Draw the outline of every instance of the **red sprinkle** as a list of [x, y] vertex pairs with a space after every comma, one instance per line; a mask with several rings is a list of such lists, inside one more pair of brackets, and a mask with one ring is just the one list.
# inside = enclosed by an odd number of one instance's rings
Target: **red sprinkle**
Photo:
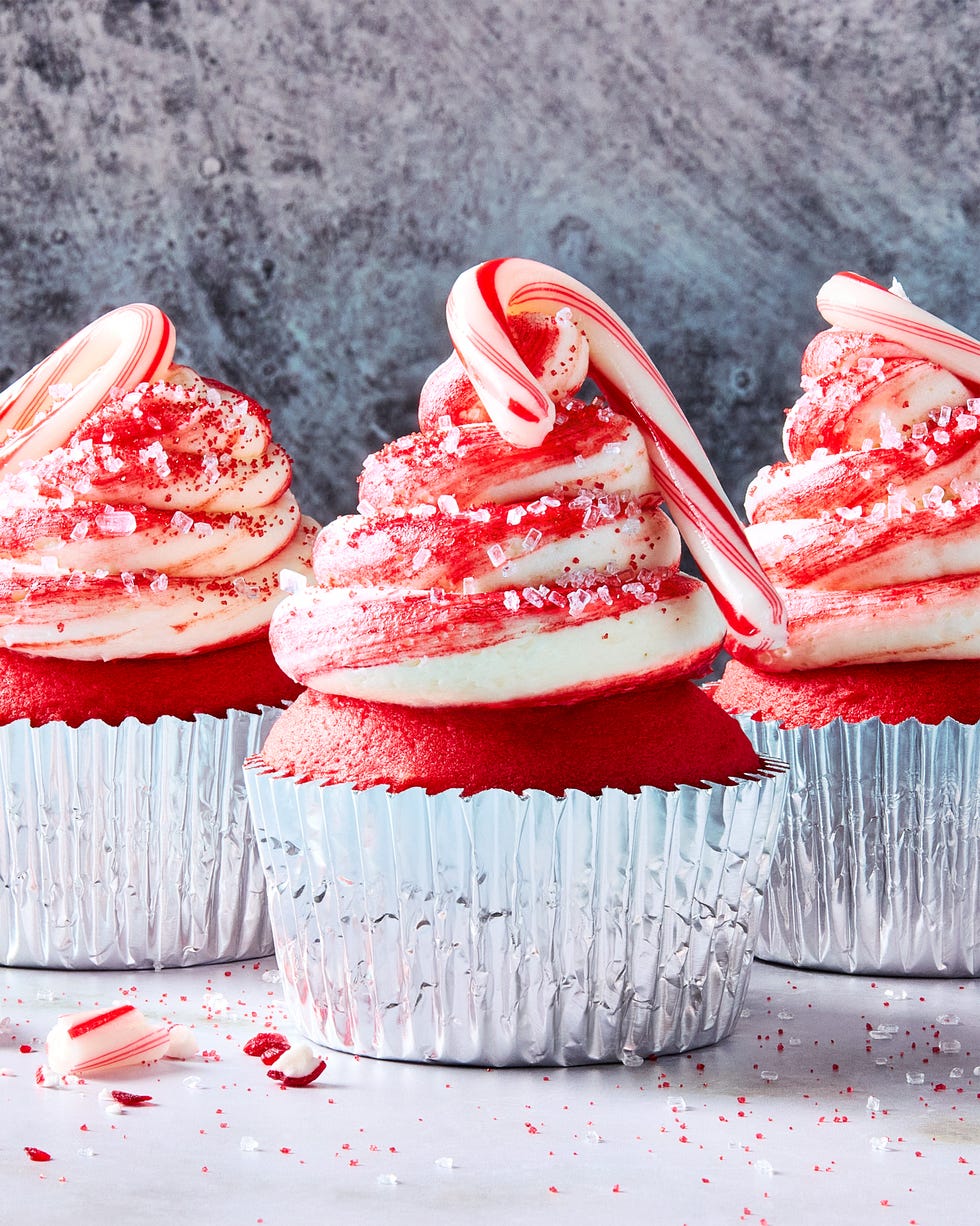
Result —
[[31, 1146], [25, 1146], [24, 1151], [32, 1162], [47, 1162], [52, 1160], [51, 1154], [41, 1149]]

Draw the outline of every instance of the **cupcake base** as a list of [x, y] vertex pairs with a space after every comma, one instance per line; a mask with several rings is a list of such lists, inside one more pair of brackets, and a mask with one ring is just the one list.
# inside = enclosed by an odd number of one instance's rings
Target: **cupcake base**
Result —
[[761, 752], [787, 760], [791, 784], [777, 841], [757, 946], [758, 957], [803, 968], [865, 974], [956, 977], [980, 975], [980, 728], [948, 719], [933, 726], [910, 719], [896, 725], [874, 719], [851, 724], [838, 719], [821, 728], [784, 729], [774, 722], [739, 716], [739, 722]]
[[166, 716], [147, 726], [130, 717], [116, 727], [92, 719], [75, 728], [56, 721], [35, 729], [24, 719], [0, 728], [0, 787], [5, 817], [0, 829], [0, 961], [6, 965], [60, 969], [111, 969], [185, 966], [263, 956], [273, 948], [262, 874], [247, 813], [241, 762], [260, 747], [279, 711], [268, 707], [257, 714], [231, 710], [222, 718], [203, 716], [186, 721]]
[[571, 790], [562, 800], [536, 790], [520, 795], [492, 789], [464, 798], [457, 790], [438, 794], [302, 782], [274, 774], [257, 760], [246, 768], [246, 782], [269, 892], [270, 912], [287, 1003], [295, 1023], [310, 1040], [338, 1050], [388, 1059], [484, 1066], [567, 1065], [636, 1060], [717, 1042], [731, 1032], [742, 1007], [786, 776], [780, 773], [726, 787], [604, 792], [596, 797]]

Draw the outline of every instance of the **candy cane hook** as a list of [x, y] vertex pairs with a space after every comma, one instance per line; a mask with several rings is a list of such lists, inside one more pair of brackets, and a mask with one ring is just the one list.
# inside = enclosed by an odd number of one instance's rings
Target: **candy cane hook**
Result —
[[854, 273], [840, 272], [829, 279], [818, 292], [817, 307], [828, 323], [863, 332], [873, 332], [899, 343], [972, 383], [980, 383], [980, 341], [953, 327], [938, 317], [912, 303], [905, 297]]
[[[36, 459], [65, 444], [77, 427], [101, 404], [112, 389], [129, 392], [139, 384], [160, 378], [170, 366], [175, 346], [175, 330], [169, 318], [155, 306], [133, 303], [116, 309], [93, 321], [0, 394], [0, 471], [26, 460]], [[50, 388], [65, 387], [65, 395], [54, 400]]]
[[554, 425], [554, 405], [518, 354], [507, 330], [507, 314], [568, 309], [587, 336], [590, 349], [590, 374], [614, 409], [635, 420], [643, 429], [660, 491], [736, 639], [748, 647], [763, 649], [785, 643], [785, 617], [782, 602], [750, 548], [742, 528], [701, 445], [659, 371], [628, 327], [599, 297], [577, 280], [536, 261], [512, 258], [487, 262], [462, 273], [453, 287], [447, 307], [449, 329], [456, 351], [492, 421], [506, 440], [519, 447], [539, 446]]

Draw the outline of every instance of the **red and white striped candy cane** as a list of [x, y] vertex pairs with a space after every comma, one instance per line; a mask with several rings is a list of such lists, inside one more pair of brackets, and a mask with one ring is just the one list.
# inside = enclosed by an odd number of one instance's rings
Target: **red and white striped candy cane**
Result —
[[953, 327], [940, 318], [913, 304], [905, 297], [859, 275], [841, 271], [829, 279], [818, 292], [817, 307], [826, 322], [860, 332], [873, 332], [904, 345], [969, 382], [980, 383], [980, 341]]
[[[63, 445], [84, 419], [98, 407], [113, 388], [128, 392], [143, 382], [150, 382], [162, 376], [171, 365], [175, 344], [175, 331], [172, 322], [157, 307], [146, 304], [133, 304], [117, 308], [92, 322], [0, 394], [0, 471], [20, 462], [38, 458]], [[49, 389], [59, 386], [72, 389], [55, 402]]]
[[757, 650], [785, 643], [785, 617], [781, 600], [753, 554], [741, 526], [700, 443], [658, 369], [625, 323], [594, 293], [572, 277], [534, 260], [511, 258], [486, 262], [463, 273], [455, 282], [447, 307], [449, 330], [458, 355], [490, 417], [504, 438], [517, 447], [537, 447], [553, 427], [555, 406], [520, 357], [507, 331], [508, 314], [567, 309], [587, 336], [590, 348], [590, 374], [614, 409], [637, 422], [643, 430], [660, 491], [737, 641]]

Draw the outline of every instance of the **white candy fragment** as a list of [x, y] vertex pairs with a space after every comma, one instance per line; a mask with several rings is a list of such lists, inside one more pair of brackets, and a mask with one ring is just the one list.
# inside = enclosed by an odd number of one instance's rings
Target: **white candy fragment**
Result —
[[190, 1029], [184, 1025], [178, 1024], [171, 1027], [168, 1033], [168, 1043], [166, 1056], [171, 1059], [187, 1060], [198, 1053], [198, 1045]]

